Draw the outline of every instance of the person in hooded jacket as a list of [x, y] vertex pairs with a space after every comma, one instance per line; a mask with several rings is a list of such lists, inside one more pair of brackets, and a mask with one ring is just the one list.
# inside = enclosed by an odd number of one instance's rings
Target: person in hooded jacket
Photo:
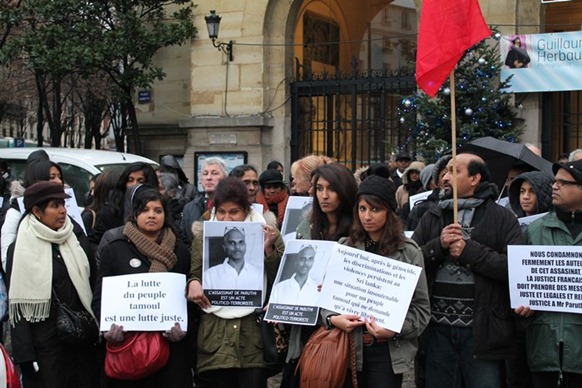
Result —
[[185, 173], [180, 165], [176, 159], [173, 155], [164, 155], [160, 160], [160, 172], [167, 171], [172, 172], [176, 174], [178, 178], [180, 186], [180, 193], [179, 198], [182, 203], [182, 207], [196, 196], [198, 192], [196, 185], [190, 183]]
[[[553, 208], [552, 201], [552, 176], [544, 172], [536, 171], [522, 173], [515, 178], [509, 186], [509, 203], [513, 212], [520, 218], [548, 212]], [[515, 338], [517, 351], [516, 355], [506, 361], [506, 366], [507, 384], [509, 388], [528, 387], [532, 387], [532, 377], [527, 362], [525, 330], [522, 320], [516, 320], [516, 334]], [[525, 239], [527, 234], [528, 224], [521, 224], [521, 229]]]
[[536, 171], [532, 171], [523, 173], [517, 176], [512, 182], [509, 189], [509, 202], [512, 210], [518, 218], [525, 217], [547, 212], [552, 208], [552, 176], [544, 172]]
[[405, 222], [409, 212], [409, 197], [421, 192], [424, 190], [420, 178], [420, 174], [425, 166], [423, 162], [414, 161], [407, 167], [402, 176], [402, 184], [396, 189], [396, 199], [398, 207], [397, 212]]

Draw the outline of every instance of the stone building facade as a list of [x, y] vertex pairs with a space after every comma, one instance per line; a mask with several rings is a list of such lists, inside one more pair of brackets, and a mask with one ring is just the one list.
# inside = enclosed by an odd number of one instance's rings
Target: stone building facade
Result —
[[[362, 68], [394, 67], [404, 60], [402, 50], [394, 57], [394, 45], [378, 42], [376, 38], [384, 33], [415, 38], [421, 4], [420, 0], [241, 0], [235, 1], [197, 0], [194, 19], [199, 36], [186, 45], [164, 49], [155, 59], [168, 75], [152, 87], [150, 103], [137, 104], [144, 154], [155, 160], [166, 153], [183, 157], [184, 169], [190, 178], [194, 177], [197, 152], [246, 152], [249, 162], [261, 170], [273, 159], [281, 161], [287, 169], [290, 165], [291, 116], [290, 87], [298, 63], [325, 71], [348, 70], [351, 58], [357, 58]], [[502, 34], [529, 34], [549, 31], [545, 23], [561, 11], [560, 22], [580, 25], [582, 7], [578, 6], [575, 12], [565, 10], [558, 4], [541, 4], [539, 0], [481, 0], [481, 7], [487, 22], [498, 27]], [[542, 137], [542, 93], [532, 93], [518, 96], [521, 107], [518, 113], [528, 129], [521, 140], [548, 148], [543, 154], [548, 158], [554, 157], [556, 152]], [[233, 61], [214, 47], [208, 37], [204, 16], [213, 10], [222, 17], [218, 40], [224, 42], [233, 41]], [[324, 52], [314, 52], [306, 40], [318, 40], [318, 33], [338, 43]]]

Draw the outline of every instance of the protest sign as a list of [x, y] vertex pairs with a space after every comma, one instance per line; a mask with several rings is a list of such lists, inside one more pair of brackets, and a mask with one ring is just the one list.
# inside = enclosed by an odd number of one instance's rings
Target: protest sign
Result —
[[332, 250], [319, 300], [319, 306], [341, 314], [345, 313], [358, 315], [362, 318], [368, 318], [373, 315], [380, 326], [396, 332], [400, 332], [421, 272], [422, 268], [361, 250], [337, 244]]
[[281, 234], [286, 244], [290, 240], [296, 238], [296, 229], [303, 219], [308, 219], [312, 204], [312, 197], [296, 196], [290, 196], [285, 210], [283, 223], [281, 229]]
[[429, 197], [432, 192], [431, 190], [427, 191], [424, 191], [418, 194], [409, 197], [409, 207], [411, 211], [415, 205], [419, 202], [425, 200]]
[[511, 307], [528, 306], [533, 310], [578, 313], [582, 313], [582, 247], [572, 246], [508, 246], [508, 265]]
[[285, 250], [271, 294], [265, 319], [270, 321], [308, 325], [316, 325], [319, 310], [318, 306], [319, 286], [322, 284], [330, 254], [335, 242], [316, 240], [290, 240], [286, 245]]
[[169, 330], [177, 321], [183, 330], [187, 330], [187, 303], [184, 292], [186, 283], [185, 274], [169, 273], [148, 273], [103, 277], [102, 284], [100, 330], [105, 331], [109, 330], [112, 324], [122, 325], [125, 331], [162, 331]]
[[264, 249], [264, 242], [262, 224], [258, 222], [241, 222], [207, 221], [204, 226], [202, 286], [205, 294], [213, 306], [248, 307], [262, 307], [263, 295]]

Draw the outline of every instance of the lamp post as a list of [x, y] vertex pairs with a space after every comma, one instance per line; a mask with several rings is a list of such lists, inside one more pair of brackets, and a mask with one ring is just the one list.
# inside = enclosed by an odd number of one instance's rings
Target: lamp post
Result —
[[205, 16], [209, 37], [211, 39], [213, 46], [224, 52], [227, 56], [229, 61], [233, 61], [233, 41], [231, 40], [227, 43], [221, 42], [217, 42], [221, 17], [217, 15], [215, 10], [211, 10], [209, 15]]

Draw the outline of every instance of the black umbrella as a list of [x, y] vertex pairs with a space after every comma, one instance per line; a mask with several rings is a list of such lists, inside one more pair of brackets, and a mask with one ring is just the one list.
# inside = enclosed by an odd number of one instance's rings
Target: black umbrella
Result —
[[470, 143], [458, 149], [457, 153], [471, 153], [480, 156], [486, 163], [491, 173], [491, 177], [490, 181], [496, 184], [501, 191], [507, 178], [509, 170], [513, 167], [519, 167], [526, 171], [532, 171], [536, 170], [545, 172], [553, 176], [551, 162], [535, 154], [523, 144], [509, 142], [490, 137], [483, 137], [470, 142]]

